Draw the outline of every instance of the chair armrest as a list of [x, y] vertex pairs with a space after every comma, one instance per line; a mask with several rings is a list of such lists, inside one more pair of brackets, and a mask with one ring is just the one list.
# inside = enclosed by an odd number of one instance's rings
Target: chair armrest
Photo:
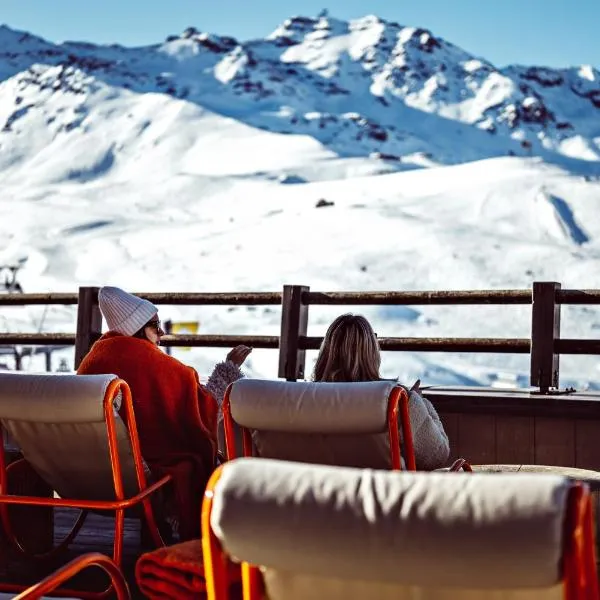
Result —
[[117, 600], [130, 600], [131, 596], [127, 583], [120, 569], [108, 556], [95, 552], [82, 555], [71, 561], [38, 583], [30, 587], [18, 595], [14, 600], [31, 600], [38, 599], [43, 595], [47, 594], [54, 591], [62, 584], [89, 566], [97, 566], [106, 572], [110, 578], [111, 584], [116, 594]]

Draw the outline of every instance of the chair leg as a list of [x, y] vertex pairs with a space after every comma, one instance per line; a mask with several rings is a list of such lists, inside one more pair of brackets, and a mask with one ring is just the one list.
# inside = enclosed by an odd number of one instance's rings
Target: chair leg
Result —
[[170, 526], [167, 522], [156, 518], [152, 506], [150, 498], [147, 498], [142, 501], [143, 507], [142, 530], [142, 536], [147, 534], [149, 539], [145, 541], [151, 541], [153, 548], [158, 548], [163, 547], [172, 542], [172, 534]]
[[156, 519], [156, 524], [160, 534], [162, 542], [161, 544], [157, 544], [157, 540], [155, 535], [149, 525], [145, 515], [142, 515], [140, 522], [140, 547], [144, 550], [152, 550], [165, 545], [171, 545], [174, 541], [173, 533], [170, 525], [165, 519]]
[[115, 532], [114, 537], [113, 560], [118, 567], [121, 567], [123, 547], [124, 527], [124, 509], [119, 509], [115, 511]]
[[[26, 506], [3, 504], [0, 508], [0, 516], [8, 552], [14, 551], [19, 555], [30, 558], [43, 559], [49, 558], [57, 554], [73, 539], [74, 535], [65, 540], [58, 548], [54, 548], [53, 540], [54, 526], [54, 512], [51, 506]], [[37, 473], [24, 458], [12, 462], [6, 469], [7, 487], [7, 493], [16, 495], [31, 496], [42, 498], [51, 498], [53, 490]]]

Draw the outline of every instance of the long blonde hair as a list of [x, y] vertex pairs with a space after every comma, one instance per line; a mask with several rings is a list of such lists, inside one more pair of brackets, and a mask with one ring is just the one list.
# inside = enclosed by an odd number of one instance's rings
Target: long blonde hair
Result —
[[335, 382], [374, 381], [380, 379], [379, 369], [381, 360], [377, 337], [367, 319], [360, 315], [354, 315], [349, 313], [337, 317], [328, 328], [322, 343], [314, 369], [313, 376], [313, 381]]

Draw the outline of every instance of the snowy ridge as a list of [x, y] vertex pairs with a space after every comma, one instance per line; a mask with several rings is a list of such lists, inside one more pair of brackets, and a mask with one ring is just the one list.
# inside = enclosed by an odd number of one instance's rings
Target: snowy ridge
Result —
[[[181, 36], [170, 36], [165, 43], [143, 48], [129, 48], [70, 42], [58, 45], [4, 27], [0, 28], [0, 102], [1, 148], [5, 148], [15, 134], [32, 126], [37, 114], [43, 112], [53, 135], [85, 126], [85, 99], [109, 87], [114, 95], [130, 90], [138, 94], [157, 93], [180, 99], [271, 131], [308, 135], [343, 156], [365, 156], [374, 151], [407, 164], [453, 164], [491, 156], [522, 155], [563, 156], [596, 163], [600, 160], [600, 72], [589, 66], [563, 70], [514, 66], [500, 70], [423, 29], [407, 27], [371, 16], [348, 22], [328, 18], [292, 17], [265, 39], [245, 42], [188, 28]], [[79, 109], [81, 118], [66, 122], [54, 113], [55, 95], [64, 109], [69, 104]]]
[[[0, 264], [22, 264], [18, 279], [25, 291], [73, 291], [78, 285], [118, 285], [133, 291], [193, 291], [280, 290], [283, 284], [307, 284], [315, 291], [525, 288], [533, 281], [558, 280], [566, 287], [600, 288], [600, 144], [599, 72], [590, 66], [561, 70], [514, 66], [501, 70], [422, 29], [401, 26], [372, 16], [348, 22], [326, 17], [288, 19], [264, 40], [242, 41], [190, 29], [154, 46], [135, 48], [74, 43], [54, 44], [2, 26], [0, 35]], [[372, 320], [380, 336], [529, 337], [530, 307], [480, 307], [355, 307]], [[384, 355], [384, 374], [424, 383], [527, 384], [528, 356], [393, 353]], [[161, 318], [200, 320], [202, 333], [279, 334], [280, 315], [278, 307], [163, 307]], [[75, 318], [71, 307], [32, 307], [0, 311], [0, 331], [72, 331]], [[595, 357], [561, 357], [561, 383], [600, 388], [600, 361]], [[563, 336], [592, 338], [600, 327], [600, 311], [584, 306], [563, 307]], [[276, 352], [254, 350], [247, 369], [251, 375], [275, 376]], [[320, 335], [343, 307], [310, 307], [309, 335]], [[175, 354], [206, 374], [223, 351], [199, 349]], [[308, 353], [307, 373], [315, 355]]]

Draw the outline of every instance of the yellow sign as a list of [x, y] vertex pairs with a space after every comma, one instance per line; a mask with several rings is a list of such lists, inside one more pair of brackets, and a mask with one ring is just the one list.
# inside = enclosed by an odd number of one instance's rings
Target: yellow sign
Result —
[[[197, 334], [199, 327], [199, 322], [195, 321], [189, 321], [187, 322], [172, 322], [171, 326], [171, 330], [172, 334], [186, 335], [190, 335]], [[180, 350], [184, 351], [188, 351], [192, 348], [188, 347], [179, 347]]]

